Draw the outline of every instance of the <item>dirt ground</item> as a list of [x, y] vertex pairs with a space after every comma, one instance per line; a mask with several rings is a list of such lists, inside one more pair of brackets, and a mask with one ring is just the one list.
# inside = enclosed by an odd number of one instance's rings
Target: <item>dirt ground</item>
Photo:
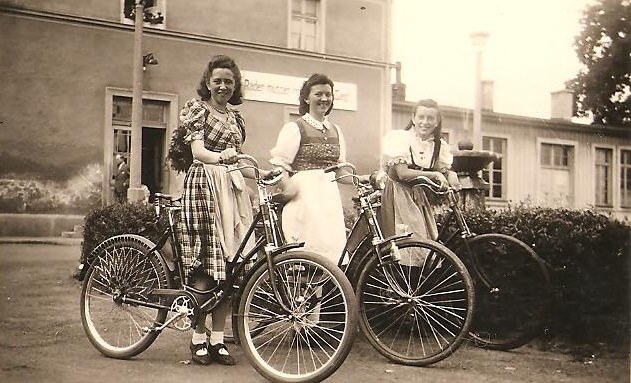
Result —
[[[228, 346], [240, 362], [234, 367], [212, 365], [206, 367], [189, 364], [188, 344], [191, 334], [167, 329], [147, 351], [129, 362], [105, 358], [92, 347], [82, 329], [79, 310], [80, 283], [70, 277], [79, 257], [79, 246], [23, 244], [0, 244], [0, 382], [64, 382], [71, 383], [94, 382], [215, 382], [260, 382], [264, 381], [248, 363], [237, 346]], [[508, 353], [484, 350], [466, 344], [451, 357], [430, 367], [416, 368], [392, 364], [375, 352], [365, 340], [358, 336], [350, 356], [328, 382], [451, 382], [630, 382], [629, 355], [601, 355], [576, 361], [571, 355], [540, 350], [529, 345]]]

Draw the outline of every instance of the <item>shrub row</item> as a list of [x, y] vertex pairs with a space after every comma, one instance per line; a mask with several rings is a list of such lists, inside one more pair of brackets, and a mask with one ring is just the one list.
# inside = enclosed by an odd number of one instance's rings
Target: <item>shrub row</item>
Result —
[[504, 210], [470, 210], [464, 213], [472, 231], [479, 234], [494, 232], [513, 236], [530, 245], [551, 267], [551, 275], [555, 293], [555, 303], [550, 314], [549, 335], [573, 343], [601, 343], [629, 345], [629, 261], [631, 253], [631, 228], [624, 222], [590, 210], [578, 210], [517, 205]]

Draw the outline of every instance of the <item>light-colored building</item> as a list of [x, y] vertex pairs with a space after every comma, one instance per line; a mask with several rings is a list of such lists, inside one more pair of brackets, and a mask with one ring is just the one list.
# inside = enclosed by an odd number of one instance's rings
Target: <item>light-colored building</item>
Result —
[[[489, 184], [485, 205], [500, 208], [523, 202], [540, 206], [578, 208], [590, 208], [622, 218], [631, 218], [631, 129], [617, 127], [579, 124], [570, 121], [572, 110], [572, 97], [566, 91], [551, 94], [551, 108], [553, 119], [532, 118], [494, 112], [492, 108], [492, 95], [483, 102], [481, 131], [483, 150], [488, 150], [501, 154], [501, 158], [482, 171], [482, 176]], [[458, 143], [471, 138], [473, 122], [473, 110], [446, 106], [442, 108], [443, 118], [443, 131], [453, 151], [458, 150]], [[411, 117], [414, 102], [395, 100], [393, 104], [393, 128], [405, 126]]]

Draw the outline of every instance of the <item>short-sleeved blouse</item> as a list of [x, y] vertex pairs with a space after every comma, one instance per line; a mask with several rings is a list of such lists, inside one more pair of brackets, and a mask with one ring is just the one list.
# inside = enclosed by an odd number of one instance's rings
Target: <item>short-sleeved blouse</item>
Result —
[[[295, 171], [292, 166], [295, 160], [297, 154], [300, 148], [301, 138], [300, 128], [296, 122], [288, 122], [282, 128], [279, 134], [276, 145], [270, 152], [271, 156], [270, 163], [276, 166], [280, 166], [289, 172]], [[320, 124], [306, 113], [303, 117], [303, 120], [319, 130], [326, 129], [333, 129], [337, 130], [337, 134], [339, 141], [339, 146], [340, 154], [337, 162], [346, 162], [346, 148], [344, 138], [340, 129], [339, 129], [325, 117], [325, 121]]]
[[422, 140], [410, 130], [392, 130], [384, 136], [382, 150], [384, 163], [386, 168], [399, 164], [414, 165], [424, 169], [428, 169], [432, 168], [437, 170], [450, 168], [453, 162], [453, 157], [448, 143], [441, 139], [441, 144], [439, 153], [433, 168], [431, 164], [434, 147], [434, 141], [433, 137], [427, 140]]
[[215, 152], [220, 152], [227, 148], [234, 148], [240, 153], [245, 137], [245, 133], [238, 122], [241, 118], [236, 110], [228, 109], [227, 117], [227, 121], [221, 121], [215, 117], [204, 103], [196, 99], [191, 99], [185, 103], [179, 117], [181, 123], [187, 127], [187, 133], [184, 139], [186, 143], [195, 140], [203, 140], [205, 149]]

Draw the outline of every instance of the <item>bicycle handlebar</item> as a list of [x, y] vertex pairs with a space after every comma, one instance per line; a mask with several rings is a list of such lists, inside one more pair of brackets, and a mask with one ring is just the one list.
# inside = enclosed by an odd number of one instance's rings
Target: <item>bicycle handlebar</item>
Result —
[[424, 187], [431, 191], [432, 193], [441, 195], [446, 194], [451, 190], [451, 187], [443, 188], [437, 183], [432, 180], [426, 176], [416, 176], [410, 183], [414, 186], [419, 186]]
[[[282, 169], [278, 168], [272, 169], [269, 174], [264, 177], [260, 177], [260, 170], [261, 170], [258, 166], [258, 162], [253, 156], [245, 154], [240, 154], [235, 156], [235, 163], [242, 161], [248, 162], [250, 163], [243, 166], [239, 166], [233, 170], [238, 170], [248, 168], [252, 168], [255, 173], [256, 180], [262, 182], [264, 185], [271, 186], [276, 184], [282, 179], [283, 173]], [[228, 163], [221, 159], [219, 162], [221, 164], [227, 165]]]
[[346, 162], [342, 162], [344, 163], [339, 163], [328, 167], [324, 169], [324, 172], [327, 173], [346, 167], [352, 168], [351, 169], [351, 171], [352, 175], [356, 175], [356, 169], [354, 165], [350, 163]]

